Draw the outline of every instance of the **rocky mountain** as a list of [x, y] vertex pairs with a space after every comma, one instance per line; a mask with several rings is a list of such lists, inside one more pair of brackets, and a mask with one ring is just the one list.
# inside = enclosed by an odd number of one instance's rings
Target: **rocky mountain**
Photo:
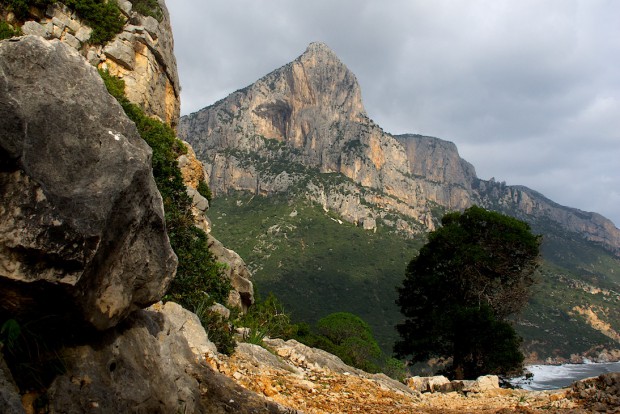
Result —
[[368, 117], [362, 103], [360, 87], [354, 75], [324, 43], [312, 43], [299, 58], [208, 107], [180, 119], [179, 134], [193, 146], [199, 159], [204, 162], [210, 186], [217, 197], [211, 214], [217, 222], [216, 236], [239, 252], [253, 270], [259, 290], [275, 292], [300, 320], [313, 322], [331, 312], [346, 310], [357, 314], [369, 322], [383, 348], [389, 352], [395, 336], [394, 326], [401, 318], [394, 304], [396, 287], [401, 282], [406, 265], [445, 212], [462, 209], [475, 204], [526, 220], [537, 233], [544, 234], [541, 286], [517, 325], [533, 361], [619, 347], [615, 334], [619, 331], [620, 301], [620, 231], [610, 221], [600, 215], [562, 206], [528, 188], [477, 178], [474, 167], [460, 157], [454, 143], [421, 135], [390, 135]]
[[[259, 194], [285, 192], [300, 186], [309, 198], [338, 213], [346, 220], [373, 230], [378, 222], [411, 233], [418, 233], [433, 229], [444, 211], [463, 209], [474, 204], [502, 211], [533, 221], [553, 223], [588, 240], [598, 243], [616, 254], [620, 253], [620, 231], [610, 221], [599, 215], [561, 206], [532, 190], [477, 178], [474, 167], [459, 157], [455, 144], [435, 138], [416, 135], [394, 136], [385, 132], [368, 117], [362, 103], [360, 87], [354, 75], [327, 46], [321, 43], [312, 43], [300, 57], [245, 88], [208, 107], [181, 119], [179, 134], [192, 144], [199, 158], [205, 162], [212, 187], [218, 194], [234, 190], [247, 190]], [[312, 173], [339, 175], [332, 186], [326, 186], [308, 177]]]

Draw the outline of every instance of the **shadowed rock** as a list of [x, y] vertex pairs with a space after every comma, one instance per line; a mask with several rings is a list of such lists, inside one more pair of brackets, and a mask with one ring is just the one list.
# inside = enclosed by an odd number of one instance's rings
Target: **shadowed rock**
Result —
[[137, 311], [125, 321], [87, 345], [65, 348], [61, 354], [66, 366], [66, 373], [57, 377], [48, 391], [49, 403], [53, 412], [158, 413], [278, 413], [291, 412], [241, 387], [225, 376], [215, 372], [206, 365], [204, 357], [205, 346], [208, 342], [204, 329], [194, 323], [196, 329], [187, 329], [187, 321], [194, 321], [197, 317], [175, 304], [168, 303], [164, 306], [157, 304], [146, 310]]

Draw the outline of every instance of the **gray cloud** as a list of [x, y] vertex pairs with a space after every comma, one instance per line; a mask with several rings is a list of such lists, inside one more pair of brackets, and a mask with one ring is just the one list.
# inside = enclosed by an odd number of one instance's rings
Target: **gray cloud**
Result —
[[369, 116], [390, 133], [415, 132], [455, 141], [462, 156], [476, 167], [479, 176], [527, 186], [564, 205], [601, 213], [619, 225], [620, 214], [620, 34], [616, 18], [620, 15], [620, 2], [609, 0], [487, 0], [453, 1], [392, 0], [383, 2], [367, 0], [210, 0], [206, 1], [168, 0], [168, 7], [172, 17], [176, 52], [182, 86], [182, 112], [186, 114], [209, 105], [299, 56], [311, 41], [325, 41], [358, 77]]

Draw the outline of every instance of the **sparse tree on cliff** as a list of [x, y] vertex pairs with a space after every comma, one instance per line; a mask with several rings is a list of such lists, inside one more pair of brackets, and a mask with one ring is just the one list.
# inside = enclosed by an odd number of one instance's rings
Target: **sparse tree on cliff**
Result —
[[538, 263], [541, 236], [532, 234], [529, 225], [519, 220], [474, 206], [461, 213], [449, 213], [442, 218], [442, 227], [430, 233], [428, 242], [409, 264], [397, 303], [406, 319], [397, 329], [401, 337], [394, 349], [398, 356], [421, 362], [432, 357], [452, 357], [452, 374], [456, 379], [473, 378], [481, 374], [506, 374], [521, 368], [523, 356], [519, 349], [520, 339], [506, 318], [521, 310], [527, 302]]

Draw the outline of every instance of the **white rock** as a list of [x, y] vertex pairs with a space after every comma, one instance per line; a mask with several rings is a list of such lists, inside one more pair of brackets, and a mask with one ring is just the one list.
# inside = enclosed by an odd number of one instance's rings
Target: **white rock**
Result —
[[25, 35], [34, 35], [48, 38], [49, 34], [46, 27], [34, 21], [28, 21], [23, 24], [22, 29], [22, 33]]
[[225, 319], [229, 319], [230, 315], [230, 310], [223, 305], [218, 303], [214, 303], [209, 309], [210, 311], [218, 314], [224, 318]]
[[439, 391], [440, 387], [446, 384], [448, 384], [451, 382], [444, 376], [440, 376], [422, 377], [416, 376], [407, 379], [407, 386], [411, 389], [415, 391], [424, 392], [432, 392]]
[[131, 2], [127, 0], [121, 0], [117, 2], [117, 3], [123, 13], [124, 14], [129, 17], [131, 13], [132, 9], [133, 6]]
[[490, 390], [499, 389], [499, 380], [498, 376], [494, 375], [479, 376], [475, 381], [463, 381], [464, 386], [463, 389], [464, 392], [471, 392], [475, 393], [488, 391]]
[[52, 19], [52, 23], [61, 30], [65, 30], [64, 29], [66, 26], [65, 22], [59, 18], [57, 17], [53, 17]]
[[89, 27], [85, 26], [81, 26], [76, 32], [75, 37], [81, 42], [86, 42], [89, 40], [92, 33], [92, 29]]
[[60, 39], [63, 33], [64, 29], [54, 24], [53, 26], [52, 33], [53, 37], [59, 39]]
[[71, 47], [77, 50], [79, 50], [81, 44], [79, 40], [76, 37], [69, 33], [65, 33], [65, 34], [62, 40]]
[[108, 45], [104, 48], [104, 52], [106, 55], [117, 63], [129, 70], [133, 70], [135, 65], [135, 53], [133, 47], [130, 43], [126, 43], [119, 39], [116, 39], [115, 41]]
[[80, 23], [76, 20], [72, 19], [68, 19], [66, 23], [67, 27], [74, 33], [76, 33], [81, 27]]
[[154, 18], [150, 16], [146, 16], [143, 22], [144, 27], [146, 30], [154, 40], [157, 39], [159, 30], [159, 22]]

